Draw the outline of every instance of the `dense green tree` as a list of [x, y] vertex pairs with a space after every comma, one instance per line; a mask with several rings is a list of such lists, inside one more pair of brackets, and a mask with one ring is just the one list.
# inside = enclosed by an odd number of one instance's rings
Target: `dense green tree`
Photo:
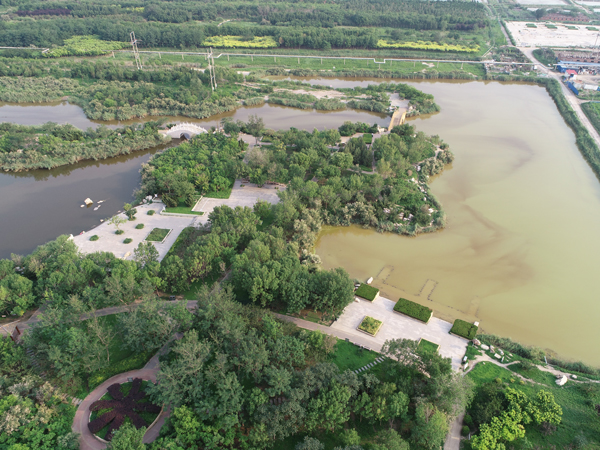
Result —
[[127, 424], [123, 424], [119, 429], [115, 431], [114, 435], [107, 447], [107, 449], [114, 450], [143, 450], [146, 448], [143, 442], [143, 437], [146, 431], [145, 426], [137, 430], [133, 425]]
[[432, 405], [425, 403], [417, 406], [415, 414], [414, 425], [411, 434], [411, 441], [417, 449], [429, 450], [438, 449], [443, 442], [448, 431], [448, 424], [446, 416]]

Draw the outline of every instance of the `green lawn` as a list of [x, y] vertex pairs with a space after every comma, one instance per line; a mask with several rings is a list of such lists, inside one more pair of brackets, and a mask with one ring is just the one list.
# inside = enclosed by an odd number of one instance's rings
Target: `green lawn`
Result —
[[334, 363], [340, 370], [341, 373], [348, 369], [352, 370], [356, 370], [375, 361], [380, 355], [376, 352], [362, 349], [350, 342], [343, 340], [338, 340], [335, 346], [334, 352], [330, 355], [330, 362]]
[[154, 228], [146, 238], [146, 241], [161, 242], [164, 240], [168, 233], [169, 233], [170, 229], [158, 228]]
[[478, 385], [487, 382], [491, 382], [498, 378], [512, 387], [522, 391], [531, 396], [541, 389], [551, 392], [563, 410], [563, 418], [555, 433], [545, 437], [537, 426], [527, 425], [526, 430], [527, 443], [524, 439], [517, 440], [509, 445], [517, 450], [523, 450], [533, 448], [548, 449], [552, 448], [561, 449], [570, 448], [578, 434], [583, 433], [587, 441], [587, 445], [579, 448], [600, 450], [600, 421], [593, 405], [600, 403], [600, 386], [591, 383], [577, 384], [570, 381], [562, 388], [555, 385], [553, 376], [540, 371], [523, 372], [524, 375], [549, 384], [540, 385], [529, 383], [521, 383], [518, 378], [509, 370], [502, 368], [490, 363], [480, 363], [467, 375]]
[[206, 198], [227, 199], [230, 197], [233, 187], [233, 181], [230, 186], [228, 188], [220, 190], [221, 191], [211, 191], [205, 194], [204, 197]]
[[471, 343], [469, 343], [467, 347], [466, 354], [469, 360], [475, 359], [477, 355], [478, 356], [482, 354], [482, 351]]
[[178, 206], [174, 207], [169, 207], [165, 208], [165, 212], [170, 213], [185, 214], [198, 215], [202, 215], [203, 212], [192, 211], [192, 209], [198, 201], [203, 196], [198, 195], [195, 199], [194, 205], [190, 206], [186, 205], [186, 204], [183, 198], [178, 199]]
[[437, 352], [439, 348], [439, 345], [427, 340], [423, 339], [422, 338], [419, 342], [418, 347], [420, 349], [423, 351], [428, 352]]
[[363, 140], [365, 144], [371, 144], [373, 140], [373, 135], [370, 133], [367, 133], [363, 134]]

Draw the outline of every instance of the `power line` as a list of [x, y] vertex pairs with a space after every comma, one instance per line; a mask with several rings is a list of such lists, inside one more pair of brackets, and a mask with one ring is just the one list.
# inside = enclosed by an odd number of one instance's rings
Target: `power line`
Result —
[[212, 90], [214, 91], [217, 89], [217, 85], [215, 71], [215, 66], [212, 48], [209, 48], [209, 52], [207, 54], [208, 65], [209, 71], [210, 81]]
[[139, 54], [137, 43], [137, 40], [133, 31], [130, 34], [130, 38], [134, 55], [136, 66], [138, 70], [142, 70], [143, 68]]

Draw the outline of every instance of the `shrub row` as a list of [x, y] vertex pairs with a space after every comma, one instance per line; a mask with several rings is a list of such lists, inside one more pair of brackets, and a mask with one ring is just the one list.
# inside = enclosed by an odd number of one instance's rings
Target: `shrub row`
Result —
[[433, 312], [432, 309], [411, 301], [403, 298], [400, 298], [397, 302], [394, 307], [394, 311], [401, 313], [426, 323], [430, 320]]
[[359, 288], [355, 291], [355, 295], [359, 297], [363, 298], [367, 300], [372, 301], [375, 299], [379, 292], [379, 290], [367, 284], [361, 284]]
[[474, 339], [477, 333], [478, 328], [479, 327], [475, 325], [460, 319], [456, 319], [450, 331], [452, 333], [470, 340]]

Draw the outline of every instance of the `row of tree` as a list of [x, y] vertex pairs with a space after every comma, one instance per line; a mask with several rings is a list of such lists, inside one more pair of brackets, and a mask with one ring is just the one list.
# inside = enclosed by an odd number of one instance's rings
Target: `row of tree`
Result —
[[[50, 4], [38, 1], [16, 0], [3, 0], [8, 3], [15, 3], [19, 5], [18, 15], [36, 16], [40, 15], [51, 16], [69, 15], [79, 18], [96, 18], [125, 15], [142, 17], [150, 21], [170, 23], [181, 23], [191, 21], [212, 21], [219, 17], [254, 21], [258, 23], [276, 25], [281, 27], [302, 26], [309, 23], [316, 27], [332, 27], [336, 26], [408, 28], [422, 30], [444, 30], [459, 25], [484, 27], [487, 23], [485, 9], [480, 5], [462, 2], [446, 4], [434, 4], [418, 2], [394, 2], [388, 1], [346, 2], [342, 5], [334, 4], [315, 4], [309, 9], [294, 1], [272, 2], [268, 8], [261, 8], [251, 2], [229, 1], [205, 3], [201, 5], [195, 5], [188, 2], [158, 2], [148, 5], [141, 2], [132, 1], [125, 5], [115, 5], [108, 2], [63, 2]], [[215, 25], [206, 27], [209, 32], [217, 32]]]
[[0, 169], [7, 171], [18, 171], [43, 168], [48, 169], [89, 159], [97, 160], [104, 159], [154, 147], [165, 142], [163, 137], [158, 132], [157, 123], [149, 123], [112, 130], [102, 126], [94, 130], [90, 128], [84, 132], [68, 124], [62, 125], [50, 123], [40, 126], [28, 126], [16, 125], [7, 122], [0, 124]]

